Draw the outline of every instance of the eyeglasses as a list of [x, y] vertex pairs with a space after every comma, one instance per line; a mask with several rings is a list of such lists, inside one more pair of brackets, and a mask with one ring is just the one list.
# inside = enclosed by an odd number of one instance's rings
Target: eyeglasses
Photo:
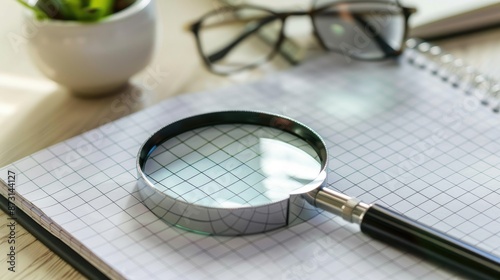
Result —
[[285, 37], [284, 32], [286, 20], [292, 16], [309, 16], [312, 22], [315, 35], [321, 45], [325, 50], [338, 52], [349, 57], [364, 60], [378, 60], [397, 56], [402, 53], [408, 29], [407, 24], [409, 17], [417, 10], [401, 6], [397, 0], [393, 2], [383, 1], [345, 1], [321, 4], [326, 1], [317, 0], [310, 11], [275, 12], [258, 6], [244, 5], [223, 8], [209, 12], [196, 22], [188, 26], [196, 38], [198, 50], [209, 70], [215, 73], [225, 75], [251, 68], [271, 59], [279, 50]]

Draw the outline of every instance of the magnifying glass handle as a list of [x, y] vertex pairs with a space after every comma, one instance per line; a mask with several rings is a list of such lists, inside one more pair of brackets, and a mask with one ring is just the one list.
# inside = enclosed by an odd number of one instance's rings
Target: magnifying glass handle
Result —
[[500, 258], [490, 254], [454, 238], [377, 204], [369, 205], [358, 200], [327, 188], [321, 188], [314, 196], [314, 204], [318, 207], [343, 217], [347, 221], [360, 224], [362, 232], [390, 245], [412, 252], [422, 257], [442, 264], [455, 271], [459, 271], [475, 279], [500, 279]]
[[374, 204], [368, 208], [363, 217], [360, 225], [362, 232], [384, 242], [402, 249], [411, 251], [426, 259], [431, 259], [445, 265], [454, 270], [461, 271], [474, 279], [500, 279], [500, 258], [480, 250], [470, 245], [410, 219], [384, 207]]

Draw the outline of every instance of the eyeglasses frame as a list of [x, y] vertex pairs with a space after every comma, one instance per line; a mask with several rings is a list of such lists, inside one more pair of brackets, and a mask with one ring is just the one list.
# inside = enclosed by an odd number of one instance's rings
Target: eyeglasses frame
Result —
[[[353, 0], [351, 1], [341, 1], [328, 4], [318, 8], [313, 7], [307, 11], [294, 11], [276, 12], [261, 6], [246, 4], [235, 6], [227, 6], [209, 12], [205, 14], [197, 21], [188, 25], [186, 29], [192, 32], [195, 37], [198, 51], [206, 67], [212, 72], [221, 75], [230, 75], [242, 71], [254, 68], [272, 59], [279, 51], [283, 42], [286, 37], [284, 33], [286, 21], [289, 17], [296, 16], [309, 16], [313, 26], [313, 33], [321, 46], [325, 51], [340, 52], [340, 50], [332, 49], [328, 48], [324, 40], [319, 34], [315, 18], [317, 14], [334, 6], [346, 4], [357, 4], [361, 3], [378, 4], [383, 4], [395, 6], [401, 8], [402, 14], [404, 18], [404, 27], [402, 40], [400, 49], [391, 54], [385, 53], [384, 57], [370, 58], [361, 58], [353, 56], [348, 56], [356, 60], [373, 61], [383, 60], [399, 56], [404, 50], [405, 46], [404, 41], [407, 36], [409, 31], [408, 22], [410, 16], [417, 11], [415, 8], [402, 6], [398, 1], [394, 2], [380, 1], [373, 1]], [[270, 53], [262, 59], [231, 71], [217, 71], [214, 66], [204, 54], [199, 34], [203, 21], [214, 15], [222, 12], [236, 10], [245, 8], [254, 9], [263, 11], [275, 16], [281, 21], [281, 28], [278, 36], [279, 36]]]

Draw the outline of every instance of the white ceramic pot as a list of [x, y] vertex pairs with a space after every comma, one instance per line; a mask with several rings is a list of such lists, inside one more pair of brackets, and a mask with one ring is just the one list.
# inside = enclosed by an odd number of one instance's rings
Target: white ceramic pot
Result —
[[[79, 96], [97, 96], [112, 93], [125, 86], [130, 78], [147, 66], [153, 54], [155, 37], [155, 19], [154, 0], [137, 0], [131, 6], [98, 22], [86, 23], [72, 21], [48, 20], [38, 23], [36, 34], [29, 39], [29, 49], [35, 63], [42, 72], [50, 79], [66, 87]], [[31, 16], [29, 20], [35, 20]]]

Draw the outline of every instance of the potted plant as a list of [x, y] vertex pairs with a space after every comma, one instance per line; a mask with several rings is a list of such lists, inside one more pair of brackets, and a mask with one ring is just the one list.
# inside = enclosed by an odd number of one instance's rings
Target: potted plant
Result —
[[155, 21], [154, 0], [16, 0], [30, 10], [25, 20], [35, 20], [40, 21], [36, 34], [29, 39], [29, 50], [36, 65], [47, 77], [64, 86], [79, 96], [97, 96], [114, 92], [128, 84], [128, 79], [148, 65], [153, 53], [155, 37]]

